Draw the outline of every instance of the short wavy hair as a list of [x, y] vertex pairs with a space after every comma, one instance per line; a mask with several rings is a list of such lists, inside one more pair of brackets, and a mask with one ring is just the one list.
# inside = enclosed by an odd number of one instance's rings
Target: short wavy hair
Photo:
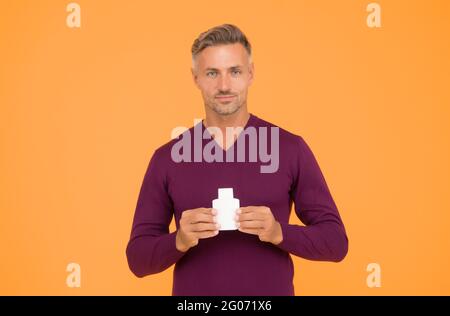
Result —
[[224, 24], [219, 26], [214, 27], [200, 34], [193, 44], [191, 50], [193, 60], [201, 51], [208, 47], [227, 44], [231, 44], [238, 43], [242, 44], [251, 57], [251, 45], [244, 33], [236, 26], [231, 24]]

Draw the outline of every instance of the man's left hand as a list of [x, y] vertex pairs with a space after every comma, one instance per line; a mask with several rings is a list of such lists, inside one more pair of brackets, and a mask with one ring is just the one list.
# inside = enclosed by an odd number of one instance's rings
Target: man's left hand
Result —
[[261, 206], [249, 206], [247, 207], [242, 207], [237, 210], [236, 220], [239, 231], [250, 234], [257, 235], [261, 241], [269, 242], [275, 245], [277, 245], [282, 242], [283, 238], [281, 226], [279, 222], [275, 220], [271, 210], [269, 207]]

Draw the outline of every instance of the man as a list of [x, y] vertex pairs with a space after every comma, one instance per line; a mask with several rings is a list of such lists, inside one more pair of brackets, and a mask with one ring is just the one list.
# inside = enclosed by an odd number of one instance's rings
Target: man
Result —
[[[235, 25], [225, 24], [201, 33], [192, 46], [192, 74], [195, 83], [202, 93], [206, 118], [179, 137], [189, 141], [197, 128], [207, 138], [201, 138], [201, 150], [213, 144], [213, 153], [236, 159], [208, 161], [174, 159], [180, 140], [174, 139], [156, 150], [148, 166], [139, 195], [130, 240], [126, 252], [130, 269], [137, 277], [158, 273], [175, 264], [172, 295], [295, 295], [293, 284], [294, 268], [290, 254], [311, 260], [339, 262], [347, 255], [348, 241], [343, 223], [314, 155], [301, 137], [290, 133], [248, 112], [247, 105], [247, 91], [254, 78], [254, 67], [251, 57], [251, 46], [246, 37]], [[219, 231], [220, 227], [217, 222], [217, 211], [211, 208], [211, 201], [217, 197], [218, 188], [232, 188], [241, 205], [235, 219], [239, 230]], [[245, 142], [246, 130], [257, 130], [258, 144], [267, 136], [267, 128], [272, 130], [271, 149], [278, 152], [279, 162], [268, 172], [261, 172], [261, 157], [256, 161], [237, 159], [240, 153], [233, 149], [245, 149], [244, 157], [251, 156], [255, 143]], [[306, 226], [288, 224], [291, 207], [294, 202], [297, 215]], [[177, 230], [169, 234], [169, 225], [174, 215]], [[183, 155], [191, 156], [196, 147], [183, 148]], [[226, 128], [240, 131], [230, 136]], [[244, 140], [245, 147], [234, 146]]]

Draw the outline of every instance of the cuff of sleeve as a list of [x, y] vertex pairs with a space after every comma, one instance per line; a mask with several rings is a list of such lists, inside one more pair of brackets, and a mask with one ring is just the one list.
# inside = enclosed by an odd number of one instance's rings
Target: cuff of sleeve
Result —
[[176, 239], [177, 231], [176, 231], [167, 235], [167, 237], [166, 241], [168, 246], [166, 249], [169, 249], [168, 257], [171, 259], [169, 261], [175, 262], [179, 260], [186, 252], [179, 251], [176, 247]]
[[295, 233], [295, 230], [299, 228], [300, 226], [293, 225], [286, 223], [280, 223], [283, 238], [282, 242], [277, 245], [279, 248], [287, 252], [291, 253], [296, 247], [297, 243], [295, 239], [296, 238], [294, 237], [299, 235]]

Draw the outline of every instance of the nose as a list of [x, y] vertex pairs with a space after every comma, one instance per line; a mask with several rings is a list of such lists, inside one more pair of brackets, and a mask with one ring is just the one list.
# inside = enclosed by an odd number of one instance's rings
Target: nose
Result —
[[222, 76], [220, 76], [218, 80], [218, 89], [223, 92], [229, 91], [230, 87], [230, 81], [228, 76], [226, 75]]

